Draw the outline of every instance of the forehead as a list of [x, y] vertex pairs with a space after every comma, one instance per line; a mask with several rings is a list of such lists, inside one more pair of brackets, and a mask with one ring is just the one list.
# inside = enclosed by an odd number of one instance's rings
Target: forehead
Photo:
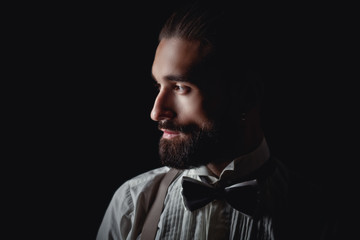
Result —
[[209, 51], [209, 47], [205, 47], [198, 41], [191, 41], [178, 38], [163, 38], [160, 42], [157, 48], [152, 68], [152, 72], [155, 77], [162, 77], [166, 75], [172, 74], [179, 75], [185, 75], [189, 73], [206, 55]]

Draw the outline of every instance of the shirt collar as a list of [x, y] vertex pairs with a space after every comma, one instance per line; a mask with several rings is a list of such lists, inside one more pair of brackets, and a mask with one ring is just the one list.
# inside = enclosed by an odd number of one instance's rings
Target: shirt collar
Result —
[[270, 155], [269, 149], [265, 138], [264, 137], [259, 146], [253, 151], [249, 153], [240, 156], [227, 165], [218, 178], [205, 166], [202, 166], [198, 168], [192, 169], [189, 171], [189, 175], [192, 175], [202, 177], [206, 177], [212, 184], [220, 180], [220, 179], [231, 180], [231, 179], [245, 177], [259, 168], [269, 159]]

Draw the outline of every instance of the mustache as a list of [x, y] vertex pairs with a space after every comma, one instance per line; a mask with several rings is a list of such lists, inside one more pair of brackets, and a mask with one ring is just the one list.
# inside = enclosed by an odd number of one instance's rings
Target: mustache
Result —
[[192, 132], [201, 130], [196, 124], [192, 124], [182, 125], [175, 123], [169, 120], [158, 121], [158, 129], [164, 129], [186, 133], [190, 133]]

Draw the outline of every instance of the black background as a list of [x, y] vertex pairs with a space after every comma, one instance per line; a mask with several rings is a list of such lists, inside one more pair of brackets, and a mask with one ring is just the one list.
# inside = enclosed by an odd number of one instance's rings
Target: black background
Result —
[[[18, 36], [13, 38], [15, 45], [11, 60], [16, 59], [23, 67], [14, 69], [11, 81], [15, 84], [14, 93], [9, 101], [16, 105], [11, 110], [13, 129], [10, 142], [16, 142], [11, 157], [15, 170], [14, 179], [20, 179], [20, 185], [11, 191], [22, 193], [17, 203], [24, 211], [19, 214], [22, 224], [18, 223], [19, 217], [15, 216], [16, 226], [32, 226], [25, 231], [35, 231], [38, 237], [46, 237], [49, 230], [56, 237], [70, 239], [94, 239], [106, 209], [114, 192], [126, 180], [147, 170], [160, 166], [157, 157], [157, 146], [160, 135], [155, 122], [150, 120], [150, 113], [156, 92], [150, 74], [152, 62], [157, 44], [157, 36], [162, 24], [176, 6], [181, 3], [145, 3], [135, 2], [131, 4], [59, 4], [31, 6], [35, 11], [27, 12], [27, 6], [20, 6], [20, 10], [28, 16], [21, 20], [9, 19], [15, 23]], [[256, 7], [263, 10], [264, 21], [272, 28], [267, 45], [269, 53], [266, 58], [262, 74], [265, 82], [265, 95], [263, 109], [263, 127], [272, 154], [276, 156], [294, 171], [304, 175], [333, 192], [333, 197], [346, 196], [344, 185], [351, 177], [349, 167], [354, 158], [350, 151], [356, 145], [349, 142], [355, 133], [352, 127], [354, 116], [352, 81], [356, 78], [352, 74], [355, 64], [352, 58], [353, 31], [351, 25], [353, 17], [348, 7], [343, 8], [335, 5], [295, 3]], [[343, 202], [341, 198], [334, 207], [338, 210]]]

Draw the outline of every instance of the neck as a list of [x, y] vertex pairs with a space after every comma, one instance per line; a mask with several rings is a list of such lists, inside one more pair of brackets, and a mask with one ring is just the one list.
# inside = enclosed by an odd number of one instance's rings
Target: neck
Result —
[[[227, 165], [229, 165], [236, 157], [231, 158], [233, 159], [229, 159], [221, 161], [212, 162], [208, 164], [207, 163], [207, 168], [214, 174], [218, 177], [220, 177], [221, 174]], [[252, 144], [247, 145], [247, 148], [241, 153], [236, 156], [238, 157], [242, 155], [253, 151], [260, 145], [263, 138], [264, 137], [262, 137]]]
[[222, 172], [228, 164], [235, 159], [235, 158], [253, 151], [260, 145], [264, 137], [262, 129], [261, 130], [257, 109], [255, 112], [251, 111], [247, 114], [246, 120], [242, 120], [242, 125], [243, 130], [238, 139], [242, 139], [242, 141], [239, 141], [238, 145], [234, 145], [230, 143], [229, 145], [233, 145], [233, 149], [228, 149], [228, 152], [234, 152], [231, 157], [211, 162], [212, 163], [207, 164], [208, 169], [214, 174], [219, 177]]
[[220, 177], [220, 175], [225, 168], [231, 161], [225, 161], [227, 162], [217, 163], [209, 163], [207, 166], [210, 171], [218, 177]]

